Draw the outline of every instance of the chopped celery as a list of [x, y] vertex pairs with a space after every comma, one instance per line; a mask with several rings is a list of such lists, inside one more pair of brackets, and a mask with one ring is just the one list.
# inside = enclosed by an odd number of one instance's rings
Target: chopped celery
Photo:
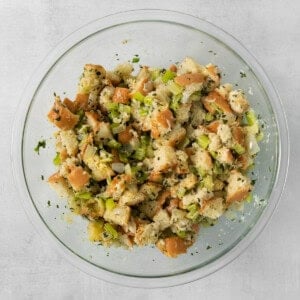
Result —
[[239, 155], [241, 155], [245, 153], [245, 148], [241, 145], [238, 143], [236, 143], [233, 147], [232, 149]]
[[204, 187], [209, 191], [213, 191], [214, 185], [213, 179], [211, 175], [207, 175], [203, 178], [202, 182]]
[[209, 151], [210, 155], [215, 159], [217, 158], [217, 152], [213, 151]]
[[183, 238], [187, 237], [186, 236], [186, 231], [179, 231], [176, 233], [178, 237]]
[[188, 211], [196, 211], [198, 209], [197, 204], [193, 203], [194, 204], [190, 204], [187, 208]]
[[209, 137], [207, 135], [203, 134], [197, 139], [197, 142], [200, 146], [201, 148], [206, 149], [208, 146], [210, 142]]
[[111, 210], [114, 209], [116, 205], [113, 199], [112, 198], [108, 198], [107, 200], [106, 198], [105, 205], [107, 210]]
[[223, 169], [221, 165], [218, 161], [215, 161], [213, 168], [213, 173], [218, 175], [223, 173]]
[[57, 151], [56, 155], [53, 160], [53, 164], [56, 166], [60, 165], [61, 163], [61, 159], [59, 151], [58, 153]]
[[262, 131], [258, 131], [260, 132], [256, 135], [256, 140], [259, 142], [263, 140], [264, 136], [264, 135]]
[[195, 221], [196, 221], [197, 217], [198, 219], [199, 213], [197, 210], [191, 210], [193, 211], [189, 211], [186, 216], [187, 218], [192, 220]]
[[132, 174], [135, 178], [139, 184], [140, 184], [144, 183], [147, 179], [147, 177], [148, 177], [146, 172], [144, 172], [141, 168], [137, 166], [134, 166], [131, 168], [131, 172]]
[[107, 143], [108, 147], [112, 148], [113, 149], [119, 149], [121, 146], [121, 144], [114, 139], [111, 140]]
[[154, 69], [150, 72], [151, 74], [151, 80], [153, 81], [157, 79], [160, 75], [160, 69]]
[[190, 141], [186, 136], [185, 138], [182, 142], [178, 144], [178, 149], [183, 149], [187, 147], [190, 142]]
[[113, 123], [112, 122], [111, 127], [113, 134], [117, 134], [125, 130], [126, 126], [125, 128], [125, 125], [121, 124]]
[[129, 105], [119, 104], [119, 110], [120, 112], [124, 112], [130, 114], [131, 112], [131, 107]]
[[168, 87], [171, 92], [175, 95], [177, 95], [183, 92], [183, 87], [181, 87], [181, 86], [177, 84], [173, 81], [170, 80], [168, 83]]
[[[109, 112], [109, 118], [114, 121], [118, 118], [120, 114], [119, 111], [115, 110], [113, 110]], [[117, 123], [121, 123], [119, 122], [121, 121], [117, 122]]]
[[138, 91], [133, 94], [133, 99], [137, 100], [138, 101], [143, 102], [145, 97], [141, 92]]
[[144, 117], [148, 115], [149, 111], [148, 108], [144, 107], [141, 107], [139, 110], [139, 112], [140, 116]]
[[154, 157], [154, 151], [151, 145], [149, 145], [148, 147], [147, 145], [146, 152], [146, 156], [151, 158]]
[[253, 195], [250, 193], [249, 193], [245, 200], [249, 203], [253, 200]]
[[100, 153], [100, 161], [103, 163], [112, 162], [113, 158], [113, 155], [110, 153], [104, 150], [101, 150]]
[[246, 112], [246, 119], [249, 126], [255, 125], [254, 124], [257, 122], [257, 118], [253, 110], [248, 110], [250, 111]]
[[140, 161], [144, 159], [146, 155], [146, 149], [145, 147], [141, 147], [137, 149], [133, 155], [133, 158], [136, 159]]
[[214, 116], [210, 113], [206, 113], [205, 117], [205, 121], [209, 122], [213, 120], [214, 118]]
[[180, 106], [180, 102], [182, 98], [182, 94], [176, 94], [178, 95], [173, 95], [173, 96], [170, 103], [170, 108], [175, 112], [177, 111]]
[[139, 57], [135, 57], [132, 59], [132, 63], [137, 63], [141, 60], [140, 59]]
[[118, 103], [112, 102], [111, 103], [107, 103], [106, 105], [106, 109], [110, 112], [111, 111], [118, 110]]
[[166, 83], [171, 80], [176, 76], [176, 73], [175, 73], [170, 70], [166, 70], [164, 74], [162, 76], [162, 80], [165, 84]]
[[153, 102], [153, 98], [150, 96], [145, 96], [144, 101], [143, 101], [145, 105], [150, 106], [151, 106]]
[[123, 153], [119, 153], [119, 158], [121, 162], [126, 163], [128, 162], [128, 156]]
[[107, 233], [114, 239], [117, 239], [118, 237], [118, 233], [112, 224], [108, 223], [106, 223], [105, 222], [104, 229], [106, 232]]
[[146, 135], [142, 135], [140, 139], [140, 142], [142, 146], [147, 147], [145, 146], [149, 145], [150, 141], [150, 137]]
[[204, 177], [206, 175], [206, 171], [202, 168], [201, 167], [197, 168], [197, 173], [202, 177]]
[[75, 198], [79, 199], [83, 199], [87, 200], [91, 199], [92, 195], [90, 192], [78, 192], [76, 193], [75, 194]]

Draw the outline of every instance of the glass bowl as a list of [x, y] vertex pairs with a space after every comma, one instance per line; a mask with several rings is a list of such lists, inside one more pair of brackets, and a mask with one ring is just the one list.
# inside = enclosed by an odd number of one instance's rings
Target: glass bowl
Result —
[[[177, 12], [158, 10], [136, 10], [110, 15], [88, 24], [66, 38], [52, 51], [35, 72], [21, 99], [15, 120], [13, 133], [12, 156], [14, 175], [25, 210], [39, 232], [69, 261], [82, 270], [96, 277], [117, 284], [150, 288], [171, 286], [189, 282], [205, 276], [219, 269], [237, 257], [260, 233], [270, 218], [278, 202], [284, 186], [288, 165], [289, 144], [287, 126], [281, 102], [274, 88], [261, 67], [243, 46], [231, 36], [215, 26], [195, 17]], [[72, 215], [66, 206], [66, 202], [58, 198], [45, 181], [55, 170], [52, 161], [55, 154], [53, 137], [54, 127], [47, 121], [46, 116], [53, 102], [53, 93], [71, 98], [75, 96], [77, 82], [85, 63], [103, 64], [108, 70], [120, 62], [131, 60], [137, 53], [140, 57], [140, 64], [165, 67], [189, 55], [204, 65], [210, 62], [218, 65], [222, 72], [222, 82], [229, 82], [245, 90], [252, 106], [259, 115], [264, 128], [265, 137], [260, 144], [261, 150], [257, 156], [255, 169], [250, 174], [256, 181], [253, 202], [245, 204], [243, 211], [227, 214], [213, 227], [201, 228], [197, 241], [189, 250], [187, 254], [172, 260], [162, 254], [154, 247], [135, 248], [131, 251], [118, 248], [107, 249], [88, 241], [86, 228], [87, 222], [81, 217]], [[33, 149], [40, 139], [46, 139], [46, 148], [40, 150], [39, 156]]]

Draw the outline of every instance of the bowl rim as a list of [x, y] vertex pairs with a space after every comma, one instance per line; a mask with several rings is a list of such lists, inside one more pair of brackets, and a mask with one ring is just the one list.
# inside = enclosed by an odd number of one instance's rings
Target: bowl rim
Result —
[[[45, 239], [51, 239], [51, 243], [60, 254], [73, 265], [90, 275], [108, 282], [133, 287], [153, 288], [162, 287], [168, 287], [188, 283], [207, 276], [222, 268], [235, 259], [257, 238], [269, 221], [277, 206], [285, 185], [288, 169], [290, 148], [287, 121], [281, 100], [275, 88], [262, 67], [251, 53], [234, 37], [219, 27], [207, 21], [185, 13], [170, 10], [154, 9], [139, 9], [119, 12], [102, 17], [85, 24], [62, 40], [45, 58], [33, 73], [18, 104], [13, 124], [10, 157], [12, 163], [13, 175], [20, 197], [22, 205], [29, 219], [39, 234]], [[209, 264], [197, 269], [178, 274], [161, 277], [142, 277], [123, 275], [100, 268], [84, 260], [62, 244], [49, 229], [42, 219], [32, 203], [26, 184], [22, 164], [22, 144], [23, 131], [28, 108], [36, 91], [51, 67], [74, 45], [86, 38], [96, 30], [104, 30], [109, 27], [135, 21], [145, 21], [145, 16], [147, 21], [161, 21], [174, 22], [186, 26], [188, 20], [189, 26], [209, 34], [218, 39], [238, 54], [251, 68], [261, 84], [268, 98], [273, 100], [271, 104], [278, 130], [278, 165], [272, 191], [270, 195], [268, 204], [253, 227], [235, 246], [226, 253]]]

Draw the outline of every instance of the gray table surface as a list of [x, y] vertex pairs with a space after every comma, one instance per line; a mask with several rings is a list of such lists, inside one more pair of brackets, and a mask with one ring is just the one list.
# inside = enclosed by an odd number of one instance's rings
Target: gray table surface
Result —
[[[300, 79], [300, 5], [299, 1], [256, 0], [252, 1], [227, 0], [213, 1], [180, 0], [170, 1], [153, 0], [149, 1], [95, 1], [68, 1], [34, 0], [30, 1], [16, 0], [0, 0], [0, 115], [1, 141], [0, 145], [1, 161], [0, 186], [0, 299], [183, 299], [300, 299], [300, 203], [298, 198], [300, 139], [299, 131], [300, 105], [299, 83]], [[116, 286], [96, 279], [80, 271], [68, 263], [49, 246], [47, 241], [41, 239], [27, 218], [18, 200], [19, 196], [14, 185], [9, 158], [11, 130], [14, 113], [23, 90], [33, 71], [45, 56], [60, 40], [83, 24], [102, 16], [115, 12], [135, 8], [156, 8], [171, 9], [186, 12], [210, 21], [221, 27], [241, 41], [258, 59], [277, 88], [283, 100], [289, 126], [291, 147], [290, 168], [286, 188], [279, 206], [266, 229], [244, 254], [233, 262], [218, 272], [204, 279], [179, 287], [152, 290], [138, 289]]]

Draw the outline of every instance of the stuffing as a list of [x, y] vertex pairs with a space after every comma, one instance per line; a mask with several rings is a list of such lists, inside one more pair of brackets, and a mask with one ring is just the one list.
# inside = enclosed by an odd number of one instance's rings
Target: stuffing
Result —
[[48, 114], [49, 121], [59, 128], [55, 135], [55, 155], [53, 162], [57, 170], [47, 181], [60, 197], [65, 197], [71, 211], [89, 220], [88, 234], [91, 241], [101, 243], [104, 247], [121, 246], [127, 249], [136, 246], [156, 245], [166, 256], [174, 258], [184, 253], [194, 242], [200, 226], [206, 224], [207, 220], [216, 220], [223, 215], [227, 208], [234, 209], [246, 199], [252, 189], [251, 181], [246, 172], [254, 165], [254, 159], [259, 150], [258, 142], [263, 136], [259, 123], [242, 90], [234, 90], [230, 83], [221, 84], [221, 75], [217, 66], [212, 64], [201, 65], [190, 57], [185, 57], [182, 62], [163, 68], [141, 66], [135, 70], [132, 63], [119, 64], [114, 70], [106, 70], [100, 65], [86, 64], [79, 80], [75, 101], [55, 96], [54, 103]]

